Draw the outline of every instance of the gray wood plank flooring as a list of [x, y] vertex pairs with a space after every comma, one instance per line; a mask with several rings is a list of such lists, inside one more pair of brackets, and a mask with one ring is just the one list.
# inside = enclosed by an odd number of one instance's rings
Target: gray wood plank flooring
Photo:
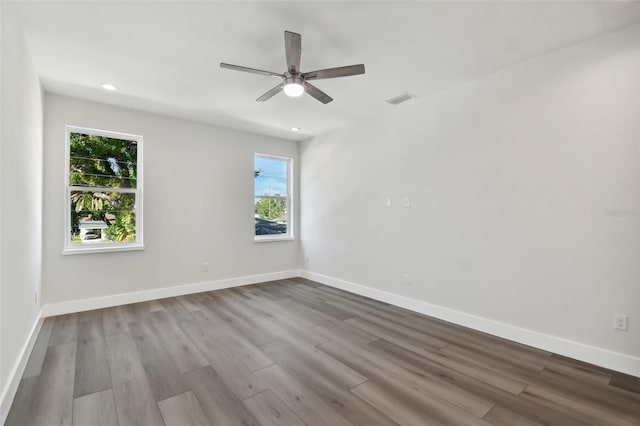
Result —
[[304, 424], [283, 401], [279, 398], [271, 391], [266, 391], [244, 400], [243, 403], [258, 421], [260, 425], [267, 426], [304, 426]]
[[166, 426], [215, 426], [208, 418], [194, 394], [190, 391], [158, 402]]
[[258, 425], [271, 426], [362, 425], [507, 425], [511, 426], [554, 425], [640, 425], [640, 379], [485, 334], [300, 278], [296, 278], [45, 318], [5, 424], [90, 426], [133, 425]]
[[201, 403], [208, 419], [210, 419], [214, 425], [242, 425], [246, 426], [259, 424], [254, 417], [245, 407], [240, 399], [233, 394], [215, 370], [210, 367], [205, 367], [191, 371], [185, 374], [185, 378], [190, 387]]
[[104, 390], [110, 389], [112, 385], [110, 372], [108, 362], [104, 332], [101, 319], [99, 318], [85, 321], [79, 323], [78, 328], [77, 350], [76, 357], [75, 375], [74, 396], [79, 397], [95, 393]]
[[43, 424], [72, 425], [73, 392], [76, 351], [75, 341], [52, 346], [47, 351], [41, 372], [38, 379], [32, 403], [29, 410], [29, 418], [26, 423], [37, 425]]
[[40, 374], [43, 363], [47, 350], [55, 321], [54, 317], [50, 317], [44, 319], [41, 329], [25, 369], [23, 376], [25, 378], [36, 376]]
[[117, 426], [118, 424], [114, 397], [112, 388], [103, 391], [90, 394], [74, 399], [73, 416], [73, 425], [79, 425], [106, 426]]

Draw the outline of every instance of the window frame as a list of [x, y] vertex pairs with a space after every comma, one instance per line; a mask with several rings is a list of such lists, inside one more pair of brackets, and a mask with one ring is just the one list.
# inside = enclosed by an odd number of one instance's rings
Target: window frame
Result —
[[[143, 235], [143, 137], [139, 135], [103, 130], [71, 125], [65, 125], [65, 134], [64, 211], [64, 240], [62, 255], [69, 255], [140, 250], [145, 250]], [[114, 243], [108, 243], [85, 245], [71, 244], [71, 212], [70, 199], [72, 191], [93, 191], [97, 188], [101, 188], [109, 191], [135, 194], [135, 228], [136, 240], [132, 242]], [[133, 141], [137, 142], [136, 155], [136, 186], [135, 191], [128, 190], [124, 191], [118, 188], [105, 187], [93, 187], [75, 186], [70, 184], [70, 137], [72, 133], [82, 133], [90, 135]]]
[[[257, 156], [266, 159], [283, 160], [287, 162], [287, 196], [260, 196], [255, 194], [255, 180], [254, 178], [253, 203], [254, 210], [253, 223], [253, 242], [295, 241], [294, 228], [294, 212], [293, 193], [294, 189], [293, 180], [293, 166], [294, 158], [255, 152], [253, 158], [254, 170], [255, 172], [255, 160]], [[287, 206], [287, 232], [283, 234], [255, 235], [255, 201], [258, 197], [263, 198], [284, 199]]]

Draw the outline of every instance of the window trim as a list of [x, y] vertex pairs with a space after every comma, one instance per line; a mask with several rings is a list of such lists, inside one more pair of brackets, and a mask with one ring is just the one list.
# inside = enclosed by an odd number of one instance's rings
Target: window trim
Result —
[[[64, 234], [62, 255], [69, 255], [142, 250], [145, 250], [143, 234], [143, 136], [103, 130], [71, 125], [65, 125], [65, 136], [64, 209]], [[136, 199], [135, 211], [136, 233], [136, 241], [124, 243], [106, 243], [98, 245], [88, 245], [84, 246], [71, 244], [71, 222], [70, 199], [72, 188], [69, 181], [70, 177], [70, 133], [83, 133], [91, 135], [127, 140], [137, 142], [137, 153], [136, 192], [125, 191], [131, 193], [135, 193]], [[73, 186], [74, 190], [85, 188], [80, 186]], [[97, 189], [91, 186], [91, 190]], [[107, 188], [111, 191], [115, 188]]]
[[[288, 163], [287, 170], [287, 196], [264, 196], [271, 198], [284, 198], [287, 202], [288, 214], [287, 233], [276, 236], [278, 234], [273, 234], [262, 236], [255, 235], [255, 212], [253, 218], [253, 242], [260, 243], [264, 242], [285, 241], [295, 241], [294, 226], [294, 203], [293, 166], [294, 158], [256, 152], [255, 151], [253, 158], [254, 169], [256, 157], [279, 160], [284, 160]], [[262, 197], [255, 194], [255, 180], [254, 178], [253, 202], [254, 210], [255, 208], [255, 201], [256, 197]]]

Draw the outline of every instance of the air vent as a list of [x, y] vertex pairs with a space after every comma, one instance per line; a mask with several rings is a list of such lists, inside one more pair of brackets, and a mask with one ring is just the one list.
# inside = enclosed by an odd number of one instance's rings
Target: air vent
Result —
[[405, 102], [417, 96], [407, 92], [404, 92], [387, 100], [385, 101], [388, 103], [393, 105], [397, 105], [401, 103]]

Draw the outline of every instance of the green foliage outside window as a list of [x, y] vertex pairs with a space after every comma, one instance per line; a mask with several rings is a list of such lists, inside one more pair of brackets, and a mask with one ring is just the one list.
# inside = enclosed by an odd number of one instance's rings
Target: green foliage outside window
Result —
[[286, 212], [286, 201], [281, 199], [263, 198], [255, 203], [256, 212], [260, 218], [270, 220], [274, 220], [283, 216]]
[[107, 188], [135, 189], [137, 184], [137, 141], [132, 141], [79, 133], [70, 133], [70, 186], [75, 187], [89, 187], [89, 190], [72, 189], [70, 201], [71, 209], [72, 233], [78, 234], [80, 220], [103, 221], [107, 226], [105, 233], [109, 240], [119, 242], [135, 241], [135, 193], [109, 191]]

